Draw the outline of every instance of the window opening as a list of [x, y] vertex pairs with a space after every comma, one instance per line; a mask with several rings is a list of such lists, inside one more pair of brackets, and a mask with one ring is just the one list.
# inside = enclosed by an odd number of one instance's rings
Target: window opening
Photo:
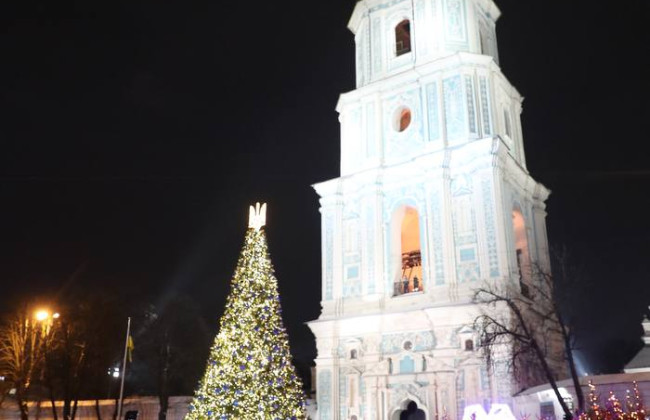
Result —
[[405, 107], [399, 107], [395, 112], [393, 116], [393, 129], [398, 132], [402, 132], [406, 130], [410, 126], [412, 118], [412, 114], [409, 108]]
[[488, 29], [484, 23], [480, 22], [479, 25], [479, 33], [480, 49], [480, 53], [484, 55], [489, 55], [489, 51], [488, 50], [489, 46], [488, 35]]
[[411, 113], [409, 109], [403, 109], [400, 114], [399, 131], [402, 132], [407, 129], [410, 125], [411, 121]]
[[408, 53], [411, 51], [410, 21], [407, 18], [398, 24], [395, 28], [396, 57]]
[[517, 267], [517, 273], [520, 285], [522, 295], [530, 298], [530, 292], [528, 284], [530, 280], [529, 254], [526, 231], [525, 221], [521, 212], [519, 209], [515, 209], [512, 214], [514, 239], [515, 245], [515, 255]]
[[394, 249], [398, 254], [394, 255], [397, 259], [396, 263], [401, 264], [401, 271], [400, 276], [394, 284], [394, 295], [402, 295], [410, 293], [423, 291], [424, 287], [422, 276], [422, 263], [419, 219], [419, 215], [416, 209], [412, 207], [405, 206], [397, 210], [394, 216], [393, 221], [396, 227], [399, 226], [399, 236], [392, 237], [398, 244]]
[[505, 129], [505, 133], [508, 137], [512, 138], [511, 124], [509, 112], [506, 110], [504, 110], [504, 117]]
[[474, 349], [474, 345], [473, 340], [469, 339], [465, 341], [465, 350], [468, 351], [473, 351]]
[[352, 351], [351, 349], [350, 355], [350, 359], [357, 359], [357, 351], [358, 350], [354, 349]]

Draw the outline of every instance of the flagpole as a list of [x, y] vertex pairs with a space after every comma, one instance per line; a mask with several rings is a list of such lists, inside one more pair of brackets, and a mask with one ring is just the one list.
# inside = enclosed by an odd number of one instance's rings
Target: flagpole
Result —
[[128, 349], [128, 345], [130, 333], [131, 317], [128, 317], [127, 325], [127, 329], [125, 342], [123, 359], [121, 376], [121, 380], [119, 396], [119, 401], [117, 415], [117, 420], [121, 420], [121, 416], [123, 401], [123, 397], [124, 385], [126, 373], [126, 366]]

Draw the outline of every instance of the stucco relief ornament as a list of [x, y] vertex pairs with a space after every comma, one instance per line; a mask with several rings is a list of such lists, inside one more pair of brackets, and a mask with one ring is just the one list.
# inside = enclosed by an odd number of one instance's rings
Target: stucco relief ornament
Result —
[[254, 206], [250, 205], [249, 218], [249, 228], [259, 231], [261, 227], [265, 226], [266, 220], [266, 203], [260, 204], [258, 201]]

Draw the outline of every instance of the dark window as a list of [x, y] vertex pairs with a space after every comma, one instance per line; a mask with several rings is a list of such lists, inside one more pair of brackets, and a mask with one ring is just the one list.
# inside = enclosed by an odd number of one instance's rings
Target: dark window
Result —
[[521, 249], [517, 249], [516, 252], [517, 263], [518, 269], [519, 279], [522, 295], [526, 297], [530, 297], [530, 291], [528, 286], [524, 280], [523, 271], [523, 253]]
[[465, 350], [468, 351], [473, 351], [474, 349], [474, 345], [473, 340], [470, 339], [465, 341]]
[[396, 57], [410, 52], [411, 50], [410, 20], [405, 19], [398, 24], [395, 28], [396, 50]]
[[350, 359], [357, 359], [357, 351], [358, 350], [354, 349], [352, 351], [351, 349], [350, 355]]

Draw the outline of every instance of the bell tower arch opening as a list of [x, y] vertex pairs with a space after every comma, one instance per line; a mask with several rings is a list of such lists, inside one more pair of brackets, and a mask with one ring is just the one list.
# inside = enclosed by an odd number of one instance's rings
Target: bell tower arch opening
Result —
[[529, 287], [531, 276], [530, 257], [528, 243], [525, 220], [519, 205], [514, 205], [512, 213], [512, 218], [516, 264], [519, 282], [523, 296], [529, 296], [530, 292]]
[[400, 56], [407, 53], [411, 52], [411, 23], [408, 19], [404, 19], [396, 25], [395, 30], [395, 52], [396, 56]]
[[392, 219], [393, 229], [392, 263], [395, 274], [394, 289], [394, 296], [423, 291], [424, 287], [422, 264], [422, 244], [420, 234], [420, 219], [418, 210], [414, 207], [409, 205], [403, 205], [395, 210]]

